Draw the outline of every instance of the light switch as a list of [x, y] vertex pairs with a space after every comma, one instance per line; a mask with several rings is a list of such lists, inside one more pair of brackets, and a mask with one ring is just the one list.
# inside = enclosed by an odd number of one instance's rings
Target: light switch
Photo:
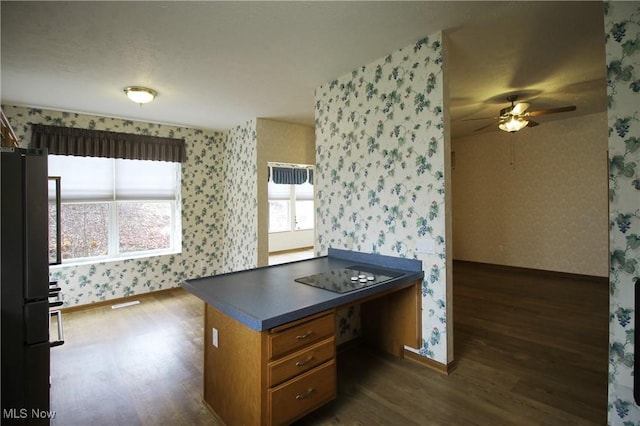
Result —
[[418, 239], [417, 242], [416, 251], [419, 253], [423, 253], [434, 254], [435, 252], [435, 240], [431, 238], [425, 238], [421, 239]]
[[218, 347], [219, 343], [218, 338], [218, 331], [216, 328], [212, 328], [212, 343], [214, 347]]

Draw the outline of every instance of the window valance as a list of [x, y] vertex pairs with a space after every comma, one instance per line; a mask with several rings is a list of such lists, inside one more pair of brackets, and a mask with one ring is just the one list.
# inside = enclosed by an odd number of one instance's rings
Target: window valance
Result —
[[289, 184], [300, 185], [306, 182], [313, 184], [313, 170], [305, 168], [272, 167], [269, 167], [269, 180], [276, 184]]
[[181, 162], [186, 160], [185, 140], [162, 137], [86, 129], [32, 124], [32, 131], [31, 148], [46, 148], [49, 154], [115, 158], [158, 161]]

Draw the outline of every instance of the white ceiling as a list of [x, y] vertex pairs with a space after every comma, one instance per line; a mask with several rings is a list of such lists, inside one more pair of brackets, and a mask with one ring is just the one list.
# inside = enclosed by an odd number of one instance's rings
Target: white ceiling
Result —
[[[216, 130], [226, 130], [257, 117], [314, 125], [314, 88], [443, 29], [450, 47], [445, 58], [449, 93], [444, 106], [449, 108], [453, 137], [469, 134], [489, 121], [462, 119], [495, 116], [506, 104], [506, 95], [516, 93], [532, 103], [531, 110], [577, 104], [576, 112], [540, 116], [538, 122], [606, 110], [603, 10], [602, 2], [481, 2], [477, 1], [347, 2], [213, 2], [170, 1], [163, 2], [59, 2], [1, 1], [1, 103], [32, 106]], [[126, 99], [122, 90], [128, 85], [144, 85], [160, 93], [155, 101], [140, 107]]]

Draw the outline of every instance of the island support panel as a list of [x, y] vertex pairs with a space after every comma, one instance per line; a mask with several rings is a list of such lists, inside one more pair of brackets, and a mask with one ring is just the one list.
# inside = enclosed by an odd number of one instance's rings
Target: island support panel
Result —
[[[204, 394], [204, 401], [216, 415], [229, 426], [236, 424], [257, 425], [261, 424], [261, 414], [266, 403], [263, 396], [264, 379], [261, 369], [261, 363], [262, 341], [260, 332], [252, 330], [209, 305], [205, 304]], [[213, 345], [213, 328], [217, 329], [218, 347]]]
[[363, 339], [366, 344], [398, 357], [403, 357], [405, 345], [414, 348], [420, 348], [422, 341], [421, 313], [422, 309], [421, 280], [417, 280], [414, 285], [401, 290], [392, 290], [371, 300], [361, 302], [361, 327]]

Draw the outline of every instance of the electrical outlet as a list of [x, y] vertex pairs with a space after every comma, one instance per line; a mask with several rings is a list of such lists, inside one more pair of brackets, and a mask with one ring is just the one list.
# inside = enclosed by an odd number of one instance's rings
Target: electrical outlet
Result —
[[216, 328], [212, 328], [212, 343], [214, 347], [218, 347], [219, 345], [218, 335], [218, 331]]

